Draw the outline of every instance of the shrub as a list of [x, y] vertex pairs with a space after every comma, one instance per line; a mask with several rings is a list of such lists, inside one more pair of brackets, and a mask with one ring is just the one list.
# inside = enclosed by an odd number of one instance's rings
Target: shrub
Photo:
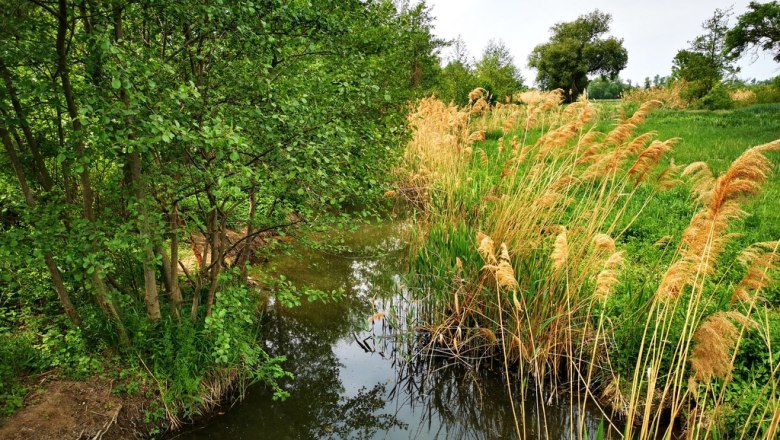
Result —
[[714, 87], [703, 97], [701, 99], [698, 106], [704, 109], [713, 110], [730, 109], [734, 107], [734, 102], [725, 86], [719, 84]]
[[752, 88], [756, 95], [756, 103], [760, 103], [763, 104], [780, 102], [780, 76], [776, 76], [770, 83], [757, 86]]

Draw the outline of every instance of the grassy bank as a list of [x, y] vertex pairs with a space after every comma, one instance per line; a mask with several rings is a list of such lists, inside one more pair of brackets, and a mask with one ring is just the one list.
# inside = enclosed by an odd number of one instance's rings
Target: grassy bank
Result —
[[[780, 106], [764, 106], [719, 113], [655, 110], [656, 102], [625, 109], [609, 104], [576, 103], [562, 108], [557, 94], [526, 94], [521, 105], [489, 108], [476, 90], [470, 107], [458, 109], [434, 100], [422, 101], [410, 122], [417, 130], [407, 149], [401, 193], [414, 199], [422, 209], [415, 249], [415, 270], [428, 293], [425, 303], [434, 347], [471, 363], [498, 357], [506, 375], [518, 370], [521, 380], [508, 382], [511, 391], [545, 389], [547, 394], [566, 389], [573, 405], [589, 397], [600, 401], [608, 415], [627, 417], [626, 435], [644, 438], [684, 430], [693, 437], [773, 438], [780, 422], [778, 380], [780, 325], [778, 285], [770, 280], [778, 260], [778, 207], [777, 151], [780, 132]], [[521, 436], [524, 424], [520, 415], [516, 429]]]

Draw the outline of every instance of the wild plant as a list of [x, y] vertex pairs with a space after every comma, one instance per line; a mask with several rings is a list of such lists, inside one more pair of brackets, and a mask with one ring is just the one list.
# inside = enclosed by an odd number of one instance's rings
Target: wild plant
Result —
[[[415, 127], [400, 174], [404, 182], [398, 193], [411, 194], [424, 204], [413, 248], [416, 273], [431, 292], [425, 302], [427, 323], [421, 328], [430, 333], [431, 348], [475, 365], [498, 358], [508, 378], [519, 372], [518, 382], [508, 381], [509, 389], [522, 395], [531, 388], [553, 398], [563, 388], [573, 405], [590, 399], [626, 417], [625, 435], [645, 438], [666, 435], [683, 426], [697, 438], [708, 438], [718, 429], [713, 420], [724, 405], [730, 374], [746, 332], [761, 331], [754, 316], [767, 308], [757, 293], [771, 284], [770, 274], [777, 268], [777, 242], [752, 245], [741, 258], [749, 270], [724, 303], [722, 292], [730, 288], [716, 264], [734, 236], [729, 227], [740, 217], [743, 200], [759, 192], [773, 166], [764, 154], [780, 148], [780, 140], [748, 150], [723, 175], [715, 177], [704, 162], [684, 168], [665, 158], [677, 140], [659, 140], [653, 132], [639, 133], [641, 124], [661, 101], [645, 101], [631, 116], [622, 116], [607, 133], [594, 130], [599, 112], [584, 99], [563, 108], [560, 91], [516, 97], [517, 103], [485, 109], [476, 90], [470, 107], [456, 108], [432, 99], [422, 100], [409, 122]], [[684, 182], [692, 186], [700, 208], [680, 237], [667, 237], [655, 244], [664, 248], [664, 259], [655, 263], [635, 261], [620, 248], [622, 239], [657, 195]], [[748, 417], [760, 426], [742, 435], [766, 436], [777, 431], [777, 383], [765, 385], [764, 399]], [[614, 297], [632, 303], [634, 322], [609, 311]], [[616, 340], [615, 327], [635, 323], [642, 330], [635, 341]], [[631, 371], [618, 369], [612, 359], [629, 351], [636, 361]], [[639, 295], [627, 288], [637, 284], [630, 276], [645, 269], [641, 290], [654, 289], [655, 295]], [[518, 435], [522, 435], [524, 411], [516, 417]], [[582, 436], [582, 424], [572, 425], [572, 434]]]

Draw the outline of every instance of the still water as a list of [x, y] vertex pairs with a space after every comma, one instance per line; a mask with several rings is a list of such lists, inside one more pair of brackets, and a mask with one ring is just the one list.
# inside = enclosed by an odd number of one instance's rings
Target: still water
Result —
[[[509, 439], [517, 437], [510, 399], [500, 371], [477, 371], [458, 363], [431, 359], [416, 353], [413, 328], [415, 304], [412, 293], [403, 281], [407, 255], [402, 222], [366, 226], [344, 235], [345, 247], [340, 251], [319, 251], [295, 244], [289, 255], [275, 256], [265, 268], [284, 275], [295, 284], [328, 291], [343, 287], [346, 298], [336, 303], [308, 303], [289, 309], [271, 301], [263, 328], [266, 349], [271, 355], [286, 355], [285, 369], [295, 374], [295, 379], [283, 382], [291, 397], [283, 401], [272, 401], [270, 392], [261, 385], [250, 388], [244, 400], [198, 426], [186, 428], [176, 439]], [[593, 406], [571, 408], [566, 399], [559, 404], [527, 396], [522, 410], [515, 395], [517, 411], [524, 410], [523, 437], [533, 439], [565, 439], [578, 437], [580, 419], [590, 438], [594, 438], [603, 415]]]

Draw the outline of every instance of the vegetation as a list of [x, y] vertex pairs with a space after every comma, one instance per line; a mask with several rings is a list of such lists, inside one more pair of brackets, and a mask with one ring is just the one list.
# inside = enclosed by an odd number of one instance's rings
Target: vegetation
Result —
[[622, 41], [614, 37], [602, 38], [609, 31], [610, 15], [597, 10], [589, 14], [581, 16], [573, 22], [556, 24], [551, 29], [552, 36], [549, 42], [536, 46], [529, 57], [529, 66], [538, 70], [536, 81], [543, 90], [563, 89], [568, 102], [572, 102], [588, 87], [588, 74], [601, 74], [615, 79], [617, 75], [627, 64], [628, 56], [626, 49], [622, 46]]
[[18, 407], [25, 392], [17, 376], [60, 366], [65, 374], [85, 375], [110, 370], [123, 377], [135, 376], [156, 394], [160, 410], [150, 413], [175, 425], [180, 417], [198, 412], [210, 397], [246, 380], [273, 382], [284, 374], [277, 359], [264, 354], [256, 338], [261, 298], [246, 285], [257, 245], [297, 225], [326, 224], [383, 194], [383, 173], [393, 165], [407, 101], [427, 87], [438, 63], [425, 6], [397, 10], [391, 1], [319, 1], [316, 8], [306, 2], [166, 2], [153, 1], [76, 2], [61, 0], [54, 2], [0, 1], [0, 134], [4, 149], [0, 177], [0, 261], [0, 377], [5, 411]]
[[[147, 418], [174, 427], [248, 382], [264, 382], [276, 398], [286, 397], [283, 351], [267, 354], [257, 336], [266, 298], [252, 285], [263, 284], [284, 306], [340, 298], [341, 293], [309, 290], [259, 272], [254, 263], [291, 231], [321, 231], [377, 213], [381, 194], [406, 196], [415, 207], [414, 271], [429, 293], [422, 305], [431, 346], [469, 364], [498, 360], [511, 393], [540, 398], [566, 388], [573, 406], [592, 399], [626, 418], [625, 437], [656, 438], [684, 428], [691, 437], [774, 438], [780, 428], [780, 287], [774, 279], [780, 259], [780, 181], [775, 175], [780, 147], [780, 78], [750, 85], [734, 79], [734, 61], [750, 49], [772, 52], [778, 61], [778, 2], [754, 3], [729, 30], [730, 11], [716, 9], [698, 37], [676, 54], [671, 78], [646, 78], [643, 89], [617, 77], [629, 59], [621, 39], [609, 36], [611, 16], [598, 10], [552, 27], [550, 41], [535, 47], [528, 60], [543, 91], [527, 90], [506, 44], [491, 39], [478, 61], [470, 58], [462, 40], [452, 41], [453, 56], [442, 69], [438, 51], [448, 43], [433, 37], [431, 12], [424, 2], [381, 0], [260, 1], [60, 0], [0, 0], [0, 379], [0, 413], [9, 414], [21, 405], [30, 375], [53, 370], [68, 377], [111, 376], [119, 393], [143, 394], [151, 400]], [[386, 193], [394, 171], [405, 185]], [[523, 436], [522, 414], [515, 417], [517, 434]], [[585, 97], [623, 102], [589, 103]]]
[[725, 10], [716, 9], [711, 17], [702, 24], [705, 33], [695, 38], [690, 44], [690, 48], [679, 51], [673, 61], [672, 78], [685, 80], [688, 84], [684, 91], [685, 99], [694, 100], [703, 98], [715, 88], [723, 78], [736, 72], [733, 62], [726, 54], [726, 33], [728, 29], [728, 20], [731, 15], [730, 10]]
[[776, 0], [766, 3], [750, 2], [749, 11], [739, 17], [736, 25], [726, 33], [726, 37], [724, 51], [732, 58], [738, 58], [752, 47], [755, 53], [761, 50], [774, 53], [774, 60], [780, 63], [780, 5]]
[[689, 107], [689, 102], [682, 97], [682, 91], [686, 84], [684, 80], [678, 80], [661, 87], [641, 88], [634, 88], [623, 93], [622, 98], [623, 102], [631, 104], [639, 105], [644, 102], [653, 101], [657, 101], [661, 103], [663, 107], [670, 109], [683, 109]]
[[501, 41], [497, 42], [490, 40], [483, 53], [482, 57], [477, 63], [475, 67], [475, 74], [480, 87], [484, 88], [489, 91], [494, 100], [502, 101], [511, 99], [512, 94], [523, 89], [523, 79], [514, 63], [513, 59], [505, 45]]
[[[627, 418], [624, 435], [631, 438], [663, 438], [682, 427], [691, 437], [774, 438], [780, 423], [777, 356], [780, 286], [771, 279], [778, 269], [778, 178], [769, 176], [776, 167], [780, 140], [776, 140], [780, 107], [754, 107], [723, 114], [663, 112], [650, 116], [658, 101], [625, 110], [628, 116], [612, 119], [621, 109], [578, 102], [562, 108], [560, 92], [525, 100], [525, 105], [497, 105], [489, 110], [477, 100], [472, 107], [458, 108], [430, 99], [421, 102], [413, 119], [416, 129], [404, 159], [405, 189], [398, 191], [425, 207], [415, 240], [414, 271], [429, 292], [425, 299], [431, 346], [473, 365], [496, 358], [507, 376], [520, 375], [506, 385], [528, 404], [565, 387], [573, 406], [591, 399]], [[517, 435], [523, 438], [524, 411], [517, 414]]]
[[629, 84], [625, 83], [618, 77], [614, 80], [604, 77], [598, 77], [590, 82], [587, 87], [587, 98], [600, 100], [603, 99], [620, 99], [623, 93], [633, 89]]
[[489, 101], [494, 102], [510, 99], [517, 92], [524, 90], [523, 80], [508, 49], [503, 42], [490, 41], [485, 49], [481, 58], [475, 65], [469, 60], [465, 44], [460, 38], [451, 43], [453, 56], [441, 72], [438, 85], [434, 90], [435, 95], [446, 101], [466, 105], [469, 91], [479, 87], [486, 90], [490, 93]]

